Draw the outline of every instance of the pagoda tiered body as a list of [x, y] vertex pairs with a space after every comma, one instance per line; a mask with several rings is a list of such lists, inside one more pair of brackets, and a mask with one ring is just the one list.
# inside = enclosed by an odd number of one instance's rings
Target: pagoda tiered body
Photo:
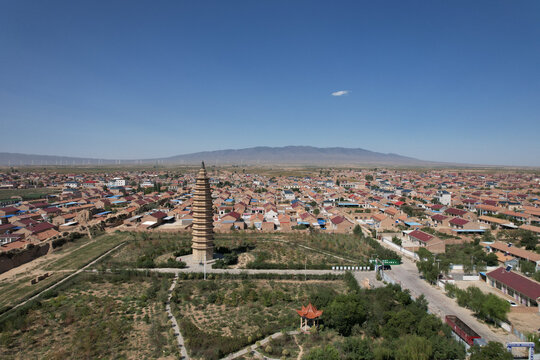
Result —
[[192, 241], [193, 259], [197, 261], [211, 260], [213, 257], [213, 210], [210, 185], [205, 168], [204, 161], [200, 170], [197, 176], [194, 194], [193, 211], [193, 237]]

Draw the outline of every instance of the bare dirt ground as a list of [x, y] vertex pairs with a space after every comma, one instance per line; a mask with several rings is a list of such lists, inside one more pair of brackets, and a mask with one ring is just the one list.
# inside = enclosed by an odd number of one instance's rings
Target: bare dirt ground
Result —
[[238, 256], [238, 263], [235, 265], [230, 267], [235, 268], [246, 268], [247, 264], [255, 260], [255, 258], [253, 254], [245, 253], [243, 253]]
[[73, 246], [67, 250], [60, 252], [50, 252], [45, 255], [27, 263], [19, 266], [1, 274], [0, 275], [0, 281], [12, 280], [21, 275], [30, 276], [37, 276], [42, 274], [46, 272], [46, 271], [41, 270], [42, 266], [50, 263], [54, 260], [60, 259], [70, 254], [75, 250], [83, 248], [96, 241], [97, 240], [91, 240], [80, 246]]
[[510, 296], [497, 289], [492, 287], [485, 282], [480, 280], [477, 280], [473, 281], [456, 281], [455, 284], [458, 288], [463, 289], [465, 289], [471, 286], [475, 286], [479, 288], [482, 292], [487, 293], [491, 293], [500, 297], [507, 300], [515, 300]]
[[508, 318], [514, 327], [519, 331], [523, 333], [536, 333], [540, 327], [540, 313], [537, 311], [533, 313], [527, 313], [512, 311], [514, 309], [513, 307], [508, 315]]

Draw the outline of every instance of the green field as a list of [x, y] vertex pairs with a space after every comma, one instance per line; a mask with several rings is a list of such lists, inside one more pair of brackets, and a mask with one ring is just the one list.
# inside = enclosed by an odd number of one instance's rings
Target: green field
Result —
[[49, 194], [59, 193], [59, 189], [45, 188], [32, 188], [28, 189], [0, 189], [0, 201], [11, 200], [12, 197], [17, 196], [21, 196], [25, 200], [31, 200], [45, 198]]
[[16, 277], [16, 279], [11, 279], [8, 281], [0, 281], [0, 292], [3, 296], [0, 296], [0, 311], [4, 310], [17, 304], [22, 300], [28, 298], [69, 275], [72, 272], [54, 272], [52, 275], [36, 284], [31, 284], [32, 279], [36, 278], [36, 276], [29, 276], [22, 274]]
[[[96, 237], [92, 240], [85, 236], [73, 242], [69, 242], [65, 244], [60, 248], [55, 249], [52, 254], [37, 259], [29, 263], [22, 265], [27, 270], [22, 273], [18, 273], [15, 277], [3, 279], [0, 283], [0, 291], [2, 295], [0, 298], [0, 313], [7, 309], [36, 294], [82, 267], [112, 248], [125, 241], [130, 239], [130, 234], [118, 234], [105, 234]], [[36, 284], [31, 284], [31, 280], [47, 272], [50, 276]], [[48, 258], [52, 260], [47, 261]]]
[[85, 265], [102, 254], [123, 242], [131, 239], [132, 235], [125, 233], [115, 233], [111, 234], [106, 234], [98, 236], [92, 241], [70, 252], [68, 256], [64, 256], [47, 264], [43, 269], [47, 271], [68, 270], [75, 270]]

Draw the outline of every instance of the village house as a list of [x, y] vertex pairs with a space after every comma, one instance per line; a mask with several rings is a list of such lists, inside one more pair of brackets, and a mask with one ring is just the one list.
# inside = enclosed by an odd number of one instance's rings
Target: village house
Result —
[[444, 241], [437, 237], [433, 235], [427, 233], [420, 230], [415, 230], [408, 233], [407, 236], [410, 241], [415, 244], [421, 247], [425, 248], [431, 252], [436, 254], [445, 252], [445, 245]]
[[538, 307], [538, 300], [540, 297], [540, 283], [530, 279], [511, 271], [507, 271], [501, 267], [486, 274], [488, 284], [506, 294], [514, 298], [518, 304], [526, 306], [534, 306]]
[[336, 233], [351, 233], [354, 227], [354, 224], [345, 217], [343, 216], [335, 216], [330, 219], [330, 225], [328, 229], [329, 230]]

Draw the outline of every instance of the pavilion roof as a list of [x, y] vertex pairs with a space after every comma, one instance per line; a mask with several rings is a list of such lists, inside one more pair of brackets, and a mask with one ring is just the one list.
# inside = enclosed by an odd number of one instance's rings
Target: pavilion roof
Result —
[[323, 312], [322, 310], [317, 310], [317, 308], [310, 303], [309, 303], [307, 307], [302, 306], [302, 310], [296, 310], [297, 313], [302, 317], [309, 319], [313, 319], [317, 318], [321, 316]]

